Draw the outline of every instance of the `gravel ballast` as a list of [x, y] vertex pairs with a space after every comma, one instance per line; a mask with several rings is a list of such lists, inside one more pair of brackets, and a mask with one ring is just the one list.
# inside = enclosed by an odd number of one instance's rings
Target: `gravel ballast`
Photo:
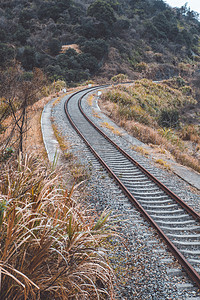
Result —
[[[86, 187], [88, 196], [87, 200], [91, 207], [95, 209], [100, 213], [106, 208], [110, 209], [113, 215], [118, 221], [120, 238], [114, 238], [110, 241], [108, 255], [109, 259], [117, 277], [116, 286], [116, 299], [189, 299], [199, 296], [197, 289], [191, 283], [187, 276], [182, 272], [180, 272], [181, 266], [178, 264], [154, 231], [145, 220], [141, 217], [139, 212], [131, 205], [127, 199], [108, 175], [86, 147], [69, 123], [64, 112], [64, 103], [68, 95], [58, 103], [52, 107], [52, 116], [54, 121], [63, 137], [71, 144], [70, 150], [86, 168], [90, 174]], [[153, 161], [144, 157], [131, 149], [127, 139], [113, 134], [108, 128], [102, 129], [113, 138], [125, 150], [137, 160], [154, 175], [195, 209], [199, 211], [199, 196], [191, 191], [190, 186], [175, 175], [164, 170], [155, 168]], [[99, 109], [94, 102], [94, 107], [90, 106], [84, 98], [83, 105], [84, 109], [92, 120], [99, 124], [103, 121], [110, 122], [106, 116], [104, 116], [99, 112], [101, 119], [95, 117], [93, 109]], [[186, 283], [190, 285], [183, 285]]]

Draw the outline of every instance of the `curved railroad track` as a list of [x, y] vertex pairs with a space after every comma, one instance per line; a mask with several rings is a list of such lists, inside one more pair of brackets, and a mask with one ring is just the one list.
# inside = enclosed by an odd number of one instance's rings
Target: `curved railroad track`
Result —
[[90, 120], [84, 112], [81, 105], [81, 100], [89, 93], [97, 89], [108, 86], [99, 86], [83, 90], [72, 95], [65, 103], [65, 112], [71, 124], [101, 164], [106, 168], [129, 199], [139, 210], [143, 215], [157, 231], [160, 236], [165, 242], [170, 250], [180, 263], [196, 285], [200, 288], [200, 215], [197, 213], [156, 178], [116, 144]]

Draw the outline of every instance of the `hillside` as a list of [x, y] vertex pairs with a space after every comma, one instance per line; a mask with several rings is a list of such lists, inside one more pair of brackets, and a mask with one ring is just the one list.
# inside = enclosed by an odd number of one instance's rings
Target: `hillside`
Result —
[[[88, 0], [79, 1], [75, 0], [30, 0], [13, 0], [0, 3], [0, 66], [4, 67], [15, 58], [20, 61], [25, 71], [31, 71], [35, 67], [42, 68], [51, 80], [60, 79], [70, 83], [83, 81], [95, 76], [109, 79], [114, 75], [121, 73], [127, 74], [132, 79], [143, 77], [158, 80], [179, 75], [190, 77], [198, 76], [200, 56], [200, 23], [197, 19], [198, 15], [186, 6], [174, 9], [161, 0], [98, 0], [94, 1]], [[63, 45], [76, 45], [80, 51], [70, 48], [65, 51], [61, 50]]]
[[[192, 111], [192, 108], [195, 107], [196, 101], [192, 96], [190, 87], [179, 78], [162, 81], [161, 83], [156, 83], [146, 79], [136, 80], [134, 85], [126, 86], [120, 85], [109, 90], [103, 93], [100, 105], [111, 118], [132, 135], [144, 143], [148, 144], [150, 147], [159, 149], [160, 154], [168, 152], [176, 161], [197, 171], [200, 172], [200, 137], [199, 114], [197, 110], [193, 115], [193, 119], [189, 119], [187, 113]], [[144, 148], [138, 150], [144, 152]]]

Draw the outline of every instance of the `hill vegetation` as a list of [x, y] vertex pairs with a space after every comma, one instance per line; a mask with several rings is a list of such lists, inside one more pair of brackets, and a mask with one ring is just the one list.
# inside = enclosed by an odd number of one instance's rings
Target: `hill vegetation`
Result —
[[149, 144], [153, 147], [156, 145], [168, 151], [179, 162], [184, 165], [191, 167], [200, 173], [200, 128], [199, 121], [194, 121], [199, 119], [199, 112], [193, 114], [193, 124], [189, 122], [186, 113], [196, 106], [197, 101], [193, 97], [191, 87], [181, 78], [177, 78], [164, 81], [160, 83], [156, 83], [146, 79], [138, 80], [131, 86], [119, 86], [104, 92], [102, 99], [105, 107], [111, 117], [122, 126], [126, 128], [132, 135], [145, 143]]
[[[0, 8], [0, 66], [4, 67], [15, 58], [20, 62], [25, 71], [32, 71], [34, 67], [42, 68], [51, 80], [63, 80], [69, 83], [79, 82], [90, 78], [95, 75], [110, 79], [114, 75], [121, 73], [127, 74], [131, 78], [138, 78], [141, 73], [151, 79], [162, 79], [179, 75], [181, 71], [185, 76], [195, 72], [195, 67], [200, 60], [200, 24], [198, 20], [198, 14], [185, 5], [180, 8], [172, 8], [161, 0], [97, 0], [93, 1], [89, 0], [80, 1], [76, 0], [14, 0], [10, 1], [1, 1]], [[61, 46], [70, 44], [77, 45], [81, 52], [69, 48], [66, 52], [61, 53]]]

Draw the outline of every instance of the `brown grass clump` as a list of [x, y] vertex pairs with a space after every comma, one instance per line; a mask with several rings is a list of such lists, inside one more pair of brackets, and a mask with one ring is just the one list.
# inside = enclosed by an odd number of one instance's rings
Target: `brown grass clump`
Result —
[[112, 232], [112, 227], [106, 225], [110, 215], [104, 211], [100, 217], [93, 214], [81, 204], [73, 199], [74, 186], [70, 191], [61, 188], [62, 184], [59, 173], [51, 171], [32, 156], [25, 155], [4, 163], [0, 167], [0, 242], [1, 246], [0, 253], [0, 268], [1, 272], [0, 283], [0, 299], [105, 299], [105, 295], [109, 295], [113, 300], [112, 271], [105, 260], [104, 251], [100, 248], [101, 244]]
[[93, 109], [92, 110], [92, 115], [96, 118], [101, 119], [101, 118], [97, 112]]
[[102, 122], [101, 125], [101, 127], [104, 127], [112, 131], [112, 133], [118, 135], [119, 136], [123, 134], [116, 128], [111, 125], [107, 122]]
[[191, 142], [199, 143], [200, 145], [200, 126], [189, 124], [190, 125], [185, 125], [180, 131], [180, 137], [184, 140], [193, 141]]
[[125, 127], [132, 135], [140, 140], [145, 143], [157, 145], [162, 145], [166, 150], [170, 152], [177, 161], [178, 162], [186, 166], [190, 167], [198, 172], [200, 172], [200, 164], [198, 159], [190, 155], [185, 151], [177, 146], [177, 144], [173, 144], [173, 138], [171, 142], [168, 137], [164, 137], [156, 130], [147, 126], [131, 121], [129, 123], [125, 122]]
[[191, 104], [195, 104], [195, 100], [190, 96], [182, 94], [181, 91], [177, 90], [163, 84], [157, 84], [147, 80], [141, 80], [135, 82], [134, 86], [119, 86], [104, 93], [102, 97], [103, 103], [103, 109], [109, 112], [109, 116], [113, 118], [119, 125], [125, 128], [128, 132], [141, 141], [148, 144], [161, 145], [180, 163], [200, 172], [200, 163], [198, 157], [191, 155], [190, 149], [187, 149], [188, 145], [183, 141], [188, 140], [195, 143], [195, 150], [194, 152], [200, 150], [199, 133], [199, 126], [195, 125], [187, 125], [179, 129], [160, 127], [158, 123], [158, 120], [163, 109], [168, 109], [168, 108], [176, 110], [180, 107]]
[[94, 98], [94, 97], [93, 93], [92, 95], [88, 96], [87, 101], [88, 105], [91, 106], [92, 106]]

